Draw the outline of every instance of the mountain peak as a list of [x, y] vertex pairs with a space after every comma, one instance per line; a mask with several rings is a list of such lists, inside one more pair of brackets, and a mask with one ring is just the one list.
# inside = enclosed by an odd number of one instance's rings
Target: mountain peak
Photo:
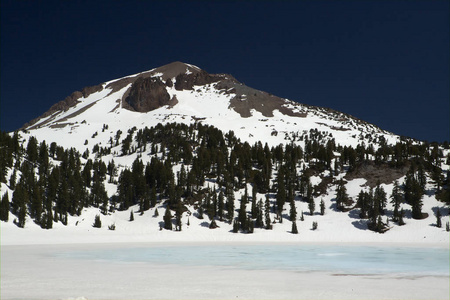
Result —
[[163, 80], [165, 80], [173, 78], [181, 74], [193, 74], [201, 72], [202, 70], [198, 67], [194, 65], [189, 64], [178, 61], [175, 61], [152, 70], [151, 73], [156, 74], [160, 73]]
[[393, 143], [398, 137], [375, 126], [345, 114], [328, 109], [297, 103], [247, 86], [228, 74], [211, 74], [194, 65], [177, 61], [146, 71], [109, 81], [74, 92], [64, 100], [54, 105], [44, 115], [23, 126], [27, 130], [33, 130], [33, 134], [38, 135], [38, 131], [64, 131], [82, 142], [86, 140], [86, 132], [97, 126], [109, 125], [111, 129], [126, 131], [139, 123], [138, 127], [153, 126], [159, 123], [175, 122], [190, 123], [200, 120], [227, 132], [231, 130], [243, 140], [251, 142], [263, 140], [272, 145], [278, 144], [282, 141], [296, 141], [304, 145], [302, 136], [313, 130], [331, 138], [335, 138], [345, 145], [355, 145], [362, 142], [367, 143], [381, 135]]

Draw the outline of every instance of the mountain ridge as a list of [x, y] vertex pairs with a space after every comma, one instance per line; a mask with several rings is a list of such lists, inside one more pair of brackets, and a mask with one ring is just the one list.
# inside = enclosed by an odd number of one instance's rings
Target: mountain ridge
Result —
[[[94, 228], [101, 228], [100, 219], [108, 223], [108, 230], [117, 231], [119, 236], [141, 232], [148, 238], [156, 236], [164, 241], [171, 230], [191, 232], [185, 236], [205, 235], [204, 230], [215, 229], [206, 234], [210, 240], [216, 235], [225, 240], [232, 233], [257, 233], [259, 239], [327, 241], [386, 241], [419, 241], [426, 235], [433, 242], [449, 241], [442, 224], [448, 221], [450, 153], [448, 145], [429, 144], [398, 136], [338, 111], [298, 103], [247, 87], [228, 74], [209, 74], [197, 67], [180, 62], [109, 81], [73, 94], [71, 98], [27, 128], [0, 136], [1, 219], [7, 222], [9, 234], [23, 227], [59, 228], [88, 235], [95, 219]], [[303, 222], [306, 218], [313, 223], [312, 229], [304, 225], [297, 229], [297, 221]], [[340, 227], [352, 236], [345, 238]], [[301, 238], [291, 238], [295, 233], [301, 233]], [[319, 220], [321, 229], [315, 234]], [[433, 214], [441, 224], [434, 223]], [[372, 235], [382, 233], [388, 238]]]
[[[61, 128], [68, 126], [78, 127], [84, 121], [89, 123], [88, 119], [73, 118], [85, 113], [98, 104], [114, 97], [114, 104], [106, 108], [107, 113], [114, 113], [120, 115], [123, 110], [132, 111], [136, 113], [148, 113], [148, 119], [155, 119], [151, 115], [166, 115], [159, 121], [170, 120], [184, 122], [189, 117], [193, 120], [203, 120], [226, 131], [230, 130], [243, 131], [239, 128], [228, 128], [224, 125], [240, 118], [244, 119], [253, 118], [255, 123], [262, 122], [257, 120], [269, 119], [275, 123], [270, 125], [274, 130], [267, 130], [257, 125], [258, 130], [265, 131], [266, 135], [276, 134], [280, 131], [289, 135], [292, 141], [294, 135], [299, 135], [299, 128], [303, 133], [313, 128], [322, 129], [332, 135], [339, 135], [339, 132], [354, 131], [353, 136], [361, 130], [375, 138], [382, 136], [391, 144], [401, 138], [376, 126], [347, 114], [331, 109], [302, 104], [251, 88], [236, 80], [232, 75], [224, 74], [210, 74], [196, 66], [179, 62], [174, 62], [163, 66], [139, 73], [112, 80], [77, 91], [51, 107], [46, 113], [24, 125], [23, 129], [35, 132], [44, 127]], [[346, 137], [342, 139], [353, 140], [350, 144], [355, 145], [361, 142], [370, 142], [365, 137]], [[112, 118], [99, 110], [96, 114], [104, 116], [105, 123], [115, 122], [119, 118]], [[248, 130], [238, 135], [243, 139], [247, 139], [253, 133]], [[309, 126], [296, 126], [303, 123], [308, 119]], [[218, 106], [212, 105], [213, 102], [222, 104], [218, 114]], [[283, 122], [291, 123], [291, 126], [277, 125]], [[185, 116], [177, 119], [175, 115]], [[201, 104], [194, 104], [201, 99]], [[140, 116], [132, 116], [137, 118], [144, 119]], [[309, 123], [310, 118], [316, 120]], [[150, 121], [149, 125], [156, 125]], [[248, 139], [252, 143], [255, 139]], [[281, 115], [276, 117], [278, 111]]]

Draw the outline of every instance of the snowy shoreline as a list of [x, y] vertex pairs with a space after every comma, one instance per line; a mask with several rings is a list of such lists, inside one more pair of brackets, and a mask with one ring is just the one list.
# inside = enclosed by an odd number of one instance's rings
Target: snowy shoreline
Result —
[[[449, 276], [394, 274], [359, 274], [330, 271], [301, 271], [270, 269], [250, 270], [227, 266], [163, 264], [142, 261], [116, 261], [70, 256], [80, 250], [82, 254], [86, 252], [144, 247], [171, 247], [237, 245], [296, 245], [300, 243], [282, 242], [271, 243], [236, 241], [157, 242], [149, 243], [137, 242], [123, 243], [48, 244], [44, 245], [2, 245], [1, 286], [1, 299], [8, 299], [232, 299], [371, 299], [448, 299], [449, 289]], [[371, 246], [411, 246], [430, 247], [434, 244], [423, 244], [373, 243], [369, 245], [365, 243], [357, 245]], [[336, 243], [316, 243], [316, 245], [336, 245]], [[356, 245], [355, 243], [343, 243], [342, 246]], [[313, 244], [305, 242], [305, 246]]]

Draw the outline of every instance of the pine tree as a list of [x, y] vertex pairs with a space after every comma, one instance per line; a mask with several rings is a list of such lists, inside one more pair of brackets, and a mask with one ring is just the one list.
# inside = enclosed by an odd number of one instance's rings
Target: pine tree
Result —
[[102, 224], [101, 222], [100, 215], [96, 215], [94, 220], [93, 227], [96, 228], [101, 228]]
[[2, 197], [0, 207], [1, 211], [0, 212], [0, 220], [3, 221], [7, 222], [9, 218], [9, 210], [10, 206], [8, 193], [6, 192]]
[[245, 226], [247, 218], [246, 209], [246, 207], [245, 196], [243, 196], [240, 202], [240, 207], [238, 213], [238, 220], [241, 225], [242, 228], [243, 226], [243, 230], [245, 230]]
[[401, 190], [399, 186], [397, 179], [394, 183], [394, 185], [391, 196], [391, 202], [394, 206], [393, 217], [393, 221], [396, 222], [398, 221], [399, 217], [399, 207], [403, 200], [403, 195], [401, 194]]
[[348, 200], [348, 197], [347, 190], [344, 184], [344, 181], [341, 179], [338, 184], [337, 188], [336, 199], [336, 205], [338, 210], [343, 210], [344, 206], [345, 202], [346, 204]]
[[176, 219], [176, 230], [178, 231], [182, 231], [182, 220], [183, 206], [181, 200], [178, 200], [176, 207], [175, 215]]
[[300, 221], [304, 221], [304, 215], [302, 210], [301, 213]]
[[154, 213], [154, 217], [158, 217], [159, 215], [158, 209], [156, 208]]
[[220, 222], [221, 221], [223, 220], [224, 212], [224, 195], [222, 191], [223, 190], [220, 190], [218, 198], [218, 210], [217, 214], [219, 218]]
[[313, 214], [314, 216], [315, 204], [313, 197], [312, 196], [309, 200], [308, 207], [311, 217]]
[[10, 185], [10, 189], [13, 189], [11, 190], [15, 189], [16, 181], [16, 177], [17, 177], [16, 173], [16, 169], [14, 168], [13, 172], [10, 178], [9, 185]]
[[130, 211], [130, 215], [129, 220], [130, 222], [134, 221], [134, 216], [133, 211]]
[[171, 221], [172, 216], [169, 207], [167, 206], [164, 217], [163, 216], [164, 224], [164, 228], [168, 230], [172, 230], [172, 219]]
[[323, 216], [325, 213], [325, 204], [323, 200], [324, 199], [321, 199], [320, 206], [320, 214]]
[[151, 190], [150, 197], [150, 205], [151, 207], [155, 207], [157, 202], [156, 188], [154, 185]]
[[233, 233], [237, 233], [239, 231], [240, 225], [238, 220], [236, 219], [234, 219], [233, 222]]
[[286, 194], [284, 180], [284, 171], [282, 167], [281, 166], [278, 172], [277, 181], [278, 187], [276, 197], [277, 212], [280, 222], [281, 224], [282, 222], [282, 215], [283, 207], [286, 201]]
[[214, 229], [218, 227], [220, 227], [216, 224], [215, 219], [212, 219], [210, 224], [209, 227], [210, 229]]
[[295, 202], [296, 201], [292, 200], [290, 202], [290, 219], [291, 221], [295, 221], [297, 216], [297, 212], [295, 204]]
[[230, 189], [230, 191], [227, 196], [227, 218], [231, 224], [234, 218], [234, 211], [235, 207], [234, 200], [234, 193], [232, 189]]
[[271, 231], [272, 227], [270, 216], [270, 203], [269, 198], [266, 194], [265, 206], [264, 209], [265, 217], [266, 229]]
[[440, 228], [442, 227], [441, 214], [439, 207], [436, 212], [436, 225], [439, 229]]
[[380, 181], [378, 181], [375, 189], [374, 196], [374, 200], [378, 205], [378, 212], [383, 215], [384, 215], [384, 209], [386, 206], [387, 202], [386, 193], [381, 185]]
[[262, 199], [260, 199], [257, 204], [256, 217], [255, 223], [255, 227], [262, 228], [264, 227], [263, 214], [263, 206]]
[[247, 233], [253, 233], [254, 231], [254, 222], [249, 216], [246, 221], [246, 229]]
[[296, 220], [292, 221], [292, 226], [291, 233], [294, 234], [298, 234], [298, 231], [296, 221], [294, 221]]

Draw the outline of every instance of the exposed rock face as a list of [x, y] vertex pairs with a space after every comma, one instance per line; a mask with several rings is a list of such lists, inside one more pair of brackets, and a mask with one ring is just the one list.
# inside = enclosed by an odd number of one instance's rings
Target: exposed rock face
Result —
[[77, 90], [63, 100], [51, 106], [49, 110], [39, 117], [32, 120], [28, 123], [24, 124], [22, 128], [28, 127], [36, 123], [39, 119], [47, 117], [58, 111], [67, 111], [71, 107], [75, 106], [78, 102], [77, 100], [83, 97], [86, 98], [91, 94], [102, 90], [104, 86], [100, 85], [92, 86], [83, 88], [81, 92]]
[[125, 100], [125, 101], [130, 107], [136, 111], [141, 112], [147, 112], [158, 108], [165, 105], [170, 104], [170, 96], [167, 92], [165, 84], [157, 77], [151, 78], [139, 78], [135, 81], [131, 87], [128, 95]]
[[226, 94], [229, 92], [237, 94], [230, 101], [230, 108], [234, 109], [238, 113], [244, 118], [250, 117], [252, 115], [251, 111], [255, 110], [261, 113], [266, 117], [273, 117], [273, 111], [277, 110], [286, 115], [301, 117], [306, 117], [306, 113], [295, 112], [290, 108], [286, 107], [287, 101], [281, 98], [262, 91], [257, 90], [240, 83], [235, 79], [231, 80], [223, 80], [216, 86], [220, 90], [224, 90]]
[[188, 74], [183, 73], [176, 76], [175, 89], [178, 90], [188, 90], [192, 89], [194, 85], [203, 85], [208, 84], [219, 81], [219, 80], [224, 79], [220, 76], [212, 75], [202, 70], [199, 72]]
[[177, 61], [157, 68], [152, 71], [152, 74], [162, 73], [162, 80], [167, 81], [165, 80], [173, 78], [180, 74], [190, 73], [195, 74], [201, 71], [200, 69], [194, 66], [190, 65]]

